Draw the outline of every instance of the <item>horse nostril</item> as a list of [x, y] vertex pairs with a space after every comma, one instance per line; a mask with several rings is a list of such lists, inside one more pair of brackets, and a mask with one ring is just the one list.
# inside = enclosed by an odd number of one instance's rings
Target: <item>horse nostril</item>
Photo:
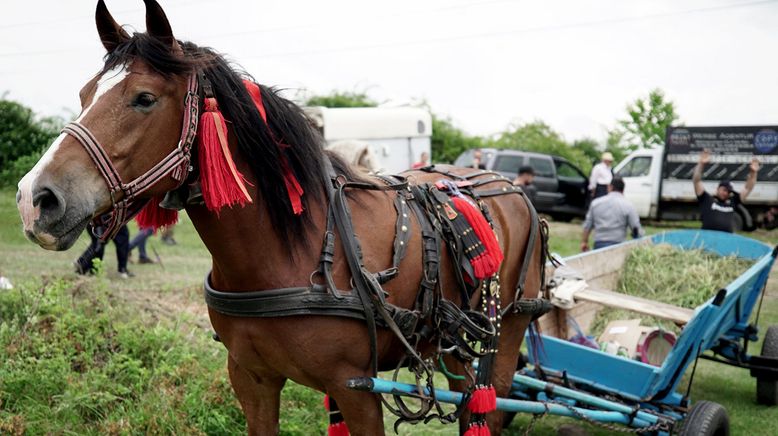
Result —
[[21, 201], [21, 190], [17, 190], [16, 197], [16, 202], [18, 205]]
[[37, 189], [33, 197], [33, 206], [40, 208], [42, 215], [48, 215], [56, 218], [57, 213], [64, 212], [64, 202], [51, 188], [44, 187]]

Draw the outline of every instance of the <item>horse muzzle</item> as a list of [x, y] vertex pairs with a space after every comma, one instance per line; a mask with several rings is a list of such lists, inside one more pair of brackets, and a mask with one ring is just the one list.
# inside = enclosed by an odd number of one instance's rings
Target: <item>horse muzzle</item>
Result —
[[16, 197], [18, 210], [22, 219], [24, 235], [31, 241], [48, 250], [66, 250], [72, 246], [86, 227], [92, 217], [92, 212], [79, 205], [77, 200], [71, 199], [60, 189], [53, 185], [39, 184], [34, 184], [29, 188], [25, 189], [29, 184], [20, 183], [20, 187]]

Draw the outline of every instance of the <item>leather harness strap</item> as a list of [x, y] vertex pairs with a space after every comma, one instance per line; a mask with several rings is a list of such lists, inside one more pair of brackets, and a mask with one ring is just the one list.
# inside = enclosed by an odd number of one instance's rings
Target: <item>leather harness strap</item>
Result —
[[84, 148], [106, 182], [112, 202], [112, 209], [107, 218], [98, 221], [99, 224], [105, 227], [99, 238], [103, 242], [112, 238], [126, 222], [142, 209], [147, 200], [139, 201], [135, 198], [169, 175], [177, 182], [177, 187], [181, 185], [190, 171], [190, 158], [191, 148], [197, 133], [199, 106], [198, 83], [194, 74], [189, 77], [186, 97], [184, 103], [185, 109], [181, 136], [177, 147], [164, 158], [143, 174], [128, 183], [123, 183], [120, 175], [105, 149], [90, 130], [78, 122], [67, 123], [62, 132], [74, 137]]

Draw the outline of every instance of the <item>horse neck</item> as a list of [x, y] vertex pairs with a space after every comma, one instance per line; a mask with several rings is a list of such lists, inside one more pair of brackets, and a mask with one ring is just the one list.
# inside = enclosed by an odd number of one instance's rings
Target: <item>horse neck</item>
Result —
[[212, 285], [218, 290], [229, 291], [247, 291], [299, 286], [308, 286], [310, 275], [317, 267], [320, 248], [321, 236], [319, 229], [323, 229], [325, 213], [316, 205], [309, 204], [304, 213], [311, 214], [313, 226], [307, 233], [306, 238], [309, 248], [299, 246], [289, 247], [295, 242], [287, 240], [272, 227], [265, 202], [260, 198], [256, 188], [250, 187], [249, 190], [254, 202], [244, 207], [225, 208], [218, 214], [209, 211], [203, 206], [188, 206], [187, 212], [202, 240], [212, 256], [213, 264], [211, 278]]

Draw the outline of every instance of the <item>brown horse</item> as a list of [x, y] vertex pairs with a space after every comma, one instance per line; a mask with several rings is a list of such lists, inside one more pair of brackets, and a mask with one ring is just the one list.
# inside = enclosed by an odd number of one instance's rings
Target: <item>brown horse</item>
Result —
[[[190, 204], [185, 208], [214, 260], [209, 284], [220, 291], [236, 293], [248, 291], [310, 285], [311, 275], [319, 266], [319, 249], [327, 218], [329, 174], [323, 170], [329, 160], [341, 179], [360, 179], [346, 165], [322, 151], [322, 140], [297, 106], [279, 96], [274, 88], [260, 87], [268, 122], [264, 122], [241, 81], [248, 76], [237, 72], [212, 50], [176, 40], [164, 12], [154, 0], [147, 0], [147, 32], [129, 35], [116, 23], [100, 0], [95, 14], [100, 38], [107, 51], [104, 68], [80, 90], [82, 109], [77, 121], [84, 131], [71, 130], [59, 136], [34, 168], [20, 181], [17, 201], [27, 237], [47, 250], [65, 250], [72, 246], [89, 222], [119, 210], [122, 223], [134, 212], [121, 201], [142, 202], [165, 194], [183, 183], [179, 172], [167, 169], [154, 183], [132, 192], [120, 180], [142, 180], [158, 162], [177, 155], [170, 168], [185, 169], [191, 182], [189, 161], [175, 153], [182, 142], [181, 126], [186, 123], [188, 79], [198, 72], [207, 74], [228, 125], [229, 148], [239, 171], [244, 174], [251, 203], [214, 212], [202, 205]], [[279, 429], [279, 395], [287, 378], [331, 395], [337, 402], [352, 434], [383, 434], [381, 399], [375, 394], [348, 390], [345, 383], [352, 377], [373, 375], [368, 331], [363, 321], [334, 316], [236, 317], [208, 309], [212, 324], [228, 351], [228, 365], [231, 382], [246, 417], [250, 434], [276, 434]], [[531, 212], [522, 196], [514, 194], [485, 198], [505, 258], [499, 272], [502, 302], [513, 302], [525, 253], [531, 260], [525, 284], [524, 297], [537, 297], [541, 283], [542, 237], [530, 237]], [[365, 268], [376, 273], [391, 266], [397, 214], [392, 203], [397, 193], [355, 189], [348, 192], [355, 236], [359, 237]], [[419, 221], [412, 217], [406, 254], [399, 266], [399, 275], [384, 285], [388, 302], [405, 309], [414, 306], [423, 272], [422, 243]], [[492, 381], [499, 397], [507, 397], [529, 315], [509, 312], [503, 317]], [[377, 355], [380, 370], [393, 368], [405, 353], [397, 338], [386, 329], [378, 328]], [[452, 300], [461, 297], [447, 250], [442, 250], [439, 282], [443, 297]], [[350, 289], [351, 273], [344, 256], [343, 244], [337, 243], [332, 271], [338, 289]], [[286, 165], [302, 187], [303, 214], [295, 213], [285, 187]], [[442, 174], [414, 171], [404, 174], [415, 184], [443, 179]], [[489, 413], [488, 423], [493, 434], [501, 431], [502, 413]], [[90, 132], [109, 163], [95, 164], [99, 159], [84, 132]], [[106, 168], [115, 170], [120, 185], [106, 187]], [[450, 172], [463, 175], [474, 171], [447, 167]], [[452, 389], [465, 390], [465, 383], [453, 382]], [[451, 364], [450, 371], [464, 371], [464, 367]]]

